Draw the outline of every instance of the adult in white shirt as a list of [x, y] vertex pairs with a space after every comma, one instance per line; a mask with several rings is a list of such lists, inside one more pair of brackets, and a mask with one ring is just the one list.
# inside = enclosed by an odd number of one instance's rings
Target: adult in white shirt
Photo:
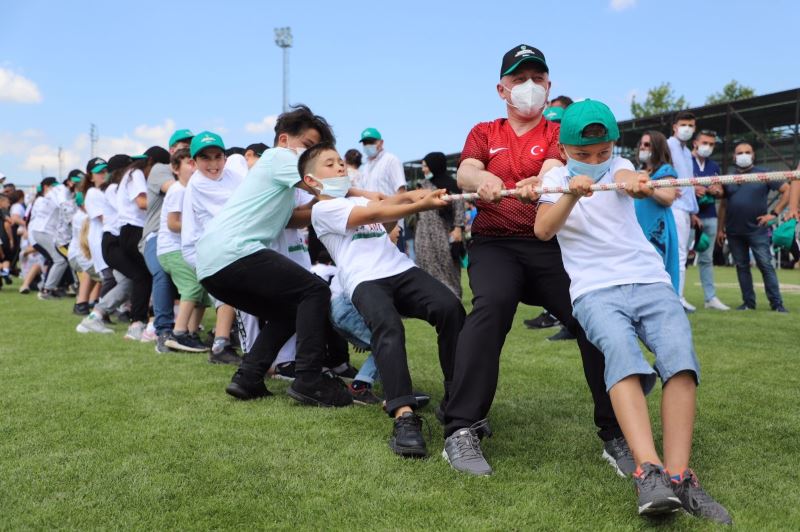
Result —
[[[680, 188], [677, 196], [671, 207], [676, 224], [678, 236], [680, 272], [679, 293], [681, 304], [687, 312], [693, 312], [697, 309], [685, 299], [684, 295], [686, 264], [688, 253], [691, 229], [691, 217], [699, 211], [697, 200], [693, 187], [689, 186]], [[680, 179], [694, 177], [693, 160], [690, 148], [688, 144], [693, 138], [696, 127], [695, 115], [688, 111], [681, 111], [675, 115], [672, 126], [673, 134], [668, 140], [668, 144], [673, 164]]]
[[[406, 180], [402, 164], [398, 157], [391, 153], [385, 151], [382, 136], [378, 130], [370, 127], [362, 131], [360, 141], [367, 159], [361, 168], [361, 176], [360, 181], [361, 187], [365, 190], [377, 192], [389, 196], [406, 191]], [[400, 233], [396, 246], [405, 253], [404, 220], [399, 220], [397, 225], [400, 229]]]

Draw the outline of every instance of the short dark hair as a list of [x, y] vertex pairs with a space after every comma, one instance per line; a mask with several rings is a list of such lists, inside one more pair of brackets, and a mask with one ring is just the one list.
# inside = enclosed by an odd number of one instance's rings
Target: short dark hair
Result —
[[175, 170], [179, 169], [181, 163], [184, 159], [191, 158], [190, 151], [188, 148], [182, 148], [177, 150], [173, 153], [171, 157], [170, 162], [171, 167]]
[[608, 133], [607, 127], [602, 124], [598, 123], [593, 123], [584, 127], [580, 135], [584, 138], [600, 138], [605, 137]]
[[553, 102], [557, 102], [561, 103], [564, 108], [566, 108], [573, 103], [574, 103], [573, 99], [569, 97], [564, 95], [561, 95], [554, 98], [551, 101], [551, 106]]
[[331, 142], [321, 142], [304, 151], [301, 155], [298, 161], [298, 170], [301, 176], [301, 177], [306, 175], [306, 171], [324, 151], [332, 150], [336, 150], [335, 145]]
[[229, 156], [236, 154], [243, 155], [247, 152], [244, 148], [238, 147], [231, 147], [223, 151], [224, 152], [226, 157], [231, 157]]
[[677, 123], [678, 121], [683, 120], [696, 120], [695, 116], [692, 112], [688, 111], [681, 111], [676, 113], [673, 119], [673, 125]]
[[746, 141], [739, 141], [734, 144], [734, 152], [739, 146], [743, 145], [747, 145], [750, 146], [754, 153], [756, 149], [756, 148], [752, 142]]
[[345, 154], [344, 158], [346, 163], [357, 168], [361, 166], [362, 162], [362, 155], [360, 151], [356, 149], [349, 149]]
[[301, 104], [292, 107], [292, 110], [282, 113], [277, 119], [275, 127], [275, 135], [274, 144], [277, 145], [279, 136], [284, 133], [294, 136], [298, 136], [309, 129], [315, 129], [319, 134], [321, 143], [328, 142], [332, 144], [335, 143], [335, 138], [328, 123], [323, 117], [313, 114], [309, 107]]
[[264, 143], [258, 142], [260, 143], [255, 143], [248, 145], [245, 149], [245, 153], [248, 151], [253, 151], [256, 156], [261, 157], [262, 155], [269, 147]]

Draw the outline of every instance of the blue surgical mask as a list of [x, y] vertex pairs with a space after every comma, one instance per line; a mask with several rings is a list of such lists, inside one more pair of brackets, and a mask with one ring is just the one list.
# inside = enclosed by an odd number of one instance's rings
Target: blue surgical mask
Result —
[[426, 172], [428, 173], [424, 173], [423, 175], [425, 179], [429, 180], [433, 178], [433, 174], [430, 172]]
[[378, 151], [377, 145], [373, 144], [369, 144], [371, 145], [365, 145], [363, 146], [365, 155], [369, 158], [373, 158], [377, 155]]
[[334, 177], [323, 179], [317, 178], [310, 174], [308, 175], [313, 178], [322, 185], [320, 192], [320, 194], [330, 196], [336, 198], [340, 198], [346, 196], [351, 186], [350, 179], [348, 175]]
[[571, 158], [567, 154], [567, 166], [570, 176], [583, 175], [587, 175], [596, 183], [609, 171], [613, 157], [609, 157], [607, 161], [597, 164], [592, 164], [581, 162]]

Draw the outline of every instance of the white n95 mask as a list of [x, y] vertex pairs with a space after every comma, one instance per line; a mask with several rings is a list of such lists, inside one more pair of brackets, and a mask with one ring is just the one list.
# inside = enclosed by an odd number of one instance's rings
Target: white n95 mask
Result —
[[[529, 118], [535, 115], [539, 111], [543, 109], [546, 101], [547, 91], [542, 86], [535, 83], [530, 79], [525, 82], [515, 86], [510, 91], [511, 100], [510, 104], [519, 111], [521, 115]], [[508, 91], [508, 87], [502, 86]]]

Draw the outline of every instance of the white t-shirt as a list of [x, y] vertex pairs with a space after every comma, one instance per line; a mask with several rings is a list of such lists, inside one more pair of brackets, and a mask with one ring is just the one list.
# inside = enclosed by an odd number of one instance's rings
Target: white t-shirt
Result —
[[117, 207], [119, 219], [119, 226], [130, 225], [138, 227], [143, 227], [146, 219], [146, 209], [141, 209], [136, 203], [136, 199], [140, 194], [146, 197], [147, 191], [147, 187], [145, 175], [141, 170], [135, 169], [126, 173], [123, 177], [118, 188], [117, 197]]
[[11, 216], [15, 215], [20, 217], [24, 219], [26, 210], [24, 205], [20, 203], [14, 203], [10, 208], [9, 212]]
[[164, 198], [160, 215], [160, 224], [157, 239], [157, 255], [161, 255], [172, 252], [181, 250], [181, 233], [170, 230], [168, 226], [168, 213], [182, 212], [185, 188], [181, 183], [176, 181], [168, 190]]
[[[391, 153], [381, 150], [374, 159], [367, 158], [365, 163], [361, 166], [361, 175], [359, 179], [359, 183], [364, 190], [379, 192], [389, 196], [397, 194], [400, 187], [406, 187], [407, 185], [402, 164], [398, 157]], [[398, 226], [404, 229], [404, 220], [398, 220]]]
[[92, 187], [86, 192], [85, 203], [86, 213], [90, 220], [89, 234], [88, 237], [90, 250], [95, 271], [99, 274], [107, 267], [102, 255], [102, 242], [104, 205], [106, 201], [103, 192], [98, 188]]
[[71, 237], [68, 249], [68, 253], [67, 257], [69, 261], [75, 260], [83, 271], [87, 271], [93, 266], [93, 262], [90, 258], [85, 256], [80, 245], [80, 237], [83, 225], [88, 219], [87, 213], [82, 209], [77, 209], [73, 215], [71, 222]]
[[310, 271], [321, 278], [327, 283], [330, 284], [332, 280], [337, 273], [338, 269], [336, 266], [322, 263], [318, 263], [311, 266]]
[[[306, 238], [306, 231], [294, 228], [287, 228], [270, 243], [269, 248], [285, 256], [305, 269], [310, 271], [312, 266]], [[295, 206], [300, 206], [305, 204], [312, 200], [313, 196], [301, 189], [294, 189], [295, 202]]]
[[192, 175], [184, 193], [182, 213], [181, 248], [184, 259], [192, 266], [196, 266], [196, 245], [203, 233], [207, 224], [221, 211], [226, 202], [242, 181], [242, 177], [226, 167], [219, 179], [215, 180], [209, 179], [198, 170]]
[[[662, 259], [646, 238], [636, 217], [633, 199], [622, 191], [597, 192], [590, 197], [582, 197], [574, 207], [557, 236], [561, 248], [563, 264], [571, 280], [570, 295], [573, 302], [583, 294], [611, 286], [639, 283], [644, 284], [660, 282], [671, 284]], [[547, 172], [543, 178], [543, 186], [568, 186], [570, 177], [566, 167], [558, 167]], [[635, 170], [629, 160], [615, 156], [609, 171], [597, 183], [614, 183], [614, 173], [620, 170]], [[539, 203], [551, 204], [556, 203], [562, 194], [543, 194]]]
[[57, 227], [58, 215], [59, 211], [57, 205], [52, 199], [51, 192], [46, 195], [39, 197], [34, 201], [30, 216], [29, 231], [45, 232], [54, 235]]
[[117, 204], [117, 192], [118, 184], [112, 183], [104, 191], [105, 202], [103, 205], [103, 232], [108, 232], [115, 236], [119, 236], [120, 225], [118, 221]]
[[390, 277], [402, 273], [416, 265], [392, 243], [382, 224], [371, 224], [352, 229], [347, 229], [347, 222], [353, 207], [367, 205], [370, 200], [360, 197], [321, 200], [312, 209], [312, 224], [320, 240], [331, 255], [339, 270], [338, 276], [347, 294], [351, 298], [356, 287], [362, 282]]

